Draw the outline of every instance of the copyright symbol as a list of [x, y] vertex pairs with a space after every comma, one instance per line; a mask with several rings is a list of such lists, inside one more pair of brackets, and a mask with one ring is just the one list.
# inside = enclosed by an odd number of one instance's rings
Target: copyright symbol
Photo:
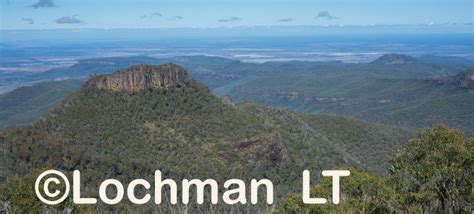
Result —
[[[56, 170], [47, 170], [39, 175], [35, 182], [35, 192], [38, 198], [44, 203], [50, 205], [55, 205], [60, 203], [64, 201], [68, 196], [70, 190], [70, 186], [69, 181], [65, 175], [61, 172]], [[64, 183], [65, 187], [64, 193], [57, 189], [52, 192], [49, 190], [50, 183], [54, 183], [57, 185]], [[43, 184], [42, 189], [40, 189], [40, 184]], [[47, 175], [49, 178], [44, 179]], [[42, 191], [45, 195], [43, 197]], [[62, 195], [60, 198], [57, 197]], [[55, 198], [59, 199], [54, 200]], [[62, 181], [61, 183], [60, 178]]]

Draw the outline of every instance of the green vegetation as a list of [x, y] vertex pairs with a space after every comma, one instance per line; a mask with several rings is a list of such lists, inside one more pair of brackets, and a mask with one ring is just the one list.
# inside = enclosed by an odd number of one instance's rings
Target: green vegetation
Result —
[[[13, 212], [50, 211], [63, 211], [67, 209], [77, 212], [120, 212], [206, 212], [212, 210], [218, 212], [253, 212], [310, 213], [328, 212], [341, 213], [441, 212], [468, 213], [472, 205], [472, 159], [474, 138], [465, 138], [461, 132], [441, 126], [421, 132], [415, 139], [413, 131], [395, 127], [336, 116], [293, 112], [250, 103], [230, 104], [213, 95], [207, 87], [191, 79], [186, 85], [135, 92], [114, 92], [98, 89], [92, 84], [88, 84], [66, 98], [38, 122], [16, 129], [0, 132], [0, 209], [5, 208]], [[100, 203], [94, 206], [74, 207], [69, 200], [57, 207], [43, 206], [31, 191], [33, 180], [41, 169], [56, 169], [69, 173], [73, 170], [80, 170], [85, 195], [96, 197], [99, 182], [109, 178], [115, 178], [125, 183], [137, 178], [152, 179], [155, 170], [160, 169], [165, 177], [180, 180], [186, 178], [206, 179], [213, 178], [220, 182], [232, 178], [240, 178], [244, 180], [267, 178], [273, 181], [276, 191], [276, 202], [273, 206], [223, 205], [170, 205], [166, 198], [160, 206], [151, 202], [145, 205], [136, 206], [125, 203], [113, 207]], [[338, 168], [351, 169], [352, 175], [341, 180], [342, 189], [341, 204], [335, 205], [312, 206], [303, 204], [296, 193], [301, 191], [301, 172], [306, 169], [314, 172]], [[378, 83], [374, 80], [370, 88], [356, 87], [362, 77], [354, 82], [345, 93], [363, 94], [360, 90], [380, 90], [395, 83], [386, 79]], [[317, 177], [312, 179], [318, 183], [312, 190], [313, 196], [330, 196], [330, 181]], [[324, 84], [324, 80], [308, 79], [307, 86]], [[416, 87], [419, 80], [411, 80]]]
[[335, 114], [345, 116], [402, 127], [419, 129], [433, 126], [442, 123], [462, 130], [468, 135], [474, 135], [474, 121], [466, 118], [474, 118], [472, 107], [474, 103], [473, 89], [461, 88], [450, 77], [443, 81], [429, 80], [438, 74], [422, 71], [426, 66], [416, 65], [385, 66], [368, 64], [357, 65], [345, 64], [338, 64], [319, 66], [315, 64], [306, 70], [297, 63], [281, 64], [282, 71], [277, 71], [268, 72], [220, 93], [228, 95], [236, 102], [256, 102], [297, 111]]
[[396, 155], [391, 161], [390, 176], [390, 180], [400, 197], [400, 203], [409, 207], [416, 206], [420, 207], [424, 212], [463, 213], [467, 213], [471, 210], [474, 195], [472, 193], [472, 179], [474, 175], [473, 167], [474, 163], [473, 157], [474, 151], [474, 138], [465, 138], [463, 134], [457, 130], [451, 129], [444, 126], [438, 126], [433, 129], [424, 131], [420, 133], [418, 138], [411, 141], [402, 148], [401, 152]]
[[[80, 206], [72, 204], [72, 195], [64, 202], [55, 206], [48, 206], [38, 200], [34, 191], [34, 183], [39, 174], [48, 169], [37, 169], [19, 179], [14, 179], [0, 185], [0, 212], [5, 211], [8, 213], [63, 213], [72, 210], [76, 213], [91, 213], [92, 211], [91, 207], [87, 206]], [[60, 190], [64, 192], [64, 185], [56, 187]]]
[[464, 69], [468, 69], [473, 67], [474, 65], [474, 61], [462, 57], [450, 56], [441, 56], [433, 55], [427, 54], [429, 55], [425, 55], [418, 57], [418, 59], [424, 62], [432, 64], [441, 65], [448, 65], [457, 68]]
[[[38, 168], [52, 168], [68, 172], [77, 169], [81, 171], [87, 194], [94, 196], [99, 181], [113, 177], [126, 183], [135, 178], [151, 178], [155, 169], [160, 169], [164, 176], [178, 180], [186, 178], [212, 178], [221, 181], [231, 178], [251, 179], [270, 178], [274, 183], [279, 199], [292, 192], [299, 191], [301, 173], [305, 168], [316, 172], [340, 166], [384, 173], [388, 164], [388, 155], [409, 138], [413, 134], [407, 130], [338, 117], [298, 113], [252, 104], [230, 105], [223, 102], [200, 83], [192, 81], [187, 86], [170, 88], [165, 90], [145, 91], [135, 93], [102, 91], [91, 87], [85, 87], [65, 99], [43, 119], [34, 124], [18, 129], [5, 131], [0, 134], [0, 182], [6, 182], [23, 176]], [[109, 207], [100, 203], [94, 209], [115, 211], [124, 209], [145, 212], [155, 210], [184, 209], [179, 205], [170, 208], [166, 202], [160, 206], [150, 205], [137, 207]], [[254, 211], [272, 209], [271, 207], [248, 207], [243, 205], [234, 207], [236, 211], [250, 209]], [[222, 204], [212, 209], [225, 210], [229, 208]], [[374, 146], [367, 151], [352, 148], [365, 148]], [[190, 210], [204, 208], [191, 205]]]
[[[186, 56], [163, 59], [152, 58], [143, 56], [85, 59], [68, 68], [59, 68], [39, 74], [36, 79], [77, 78], [84, 79], [93, 74], [106, 74], [136, 64], [161, 64], [167, 62], [179, 63], [189, 71], [190, 76], [209, 87], [218, 96], [229, 95], [234, 102], [255, 102], [301, 112], [333, 114], [401, 127], [416, 129], [428, 128], [441, 123], [461, 130], [469, 136], [473, 135], [474, 125], [472, 106], [474, 106], [473, 88], [460, 88], [455, 78], [458, 73], [464, 71], [470, 64], [457, 58], [425, 56], [419, 58], [425, 62], [401, 55], [395, 55], [395, 59], [385, 57], [374, 63], [306, 62], [296, 61], [284, 62], [246, 63], [222, 58], [202, 56]], [[392, 64], [391, 59], [400, 64]]]
[[[292, 194], [286, 197], [278, 207], [277, 213], [392, 213], [392, 211], [396, 211], [391, 203], [394, 201], [396, 193], [393, 189], [388, 186], [386, 181], [378, 175], [369, 173], [361, 172], [352, 169], [350, 176], [341, 179], [341, 202], [337, 205], [333, 204], [317, 205], [312, 205], [304, 204], [301, 198], [301, 194]], [[312, 197], [322, 197], [331, 195], [332, 185], [331, 178], [323, 178], [319, 183], [310, 190]]]
[[[391, 161], [390, 173], [382, 179], [379, 175], [351, 170], [351, 175], [341, 179], [341, 203], [337, 205], [332, 204], [315, 206], [303, 204], [300, 195], [290, 195], [283, 200], [277, 210], [282, 213], [318, 213], [322, 212], [343, 213], [471, 213], [473, 197], [472, 192], [472, 179], [473, 173], [472, 168], [473, 164], [472, 155], [474, 151], [474, 138], [466, 138], [460, 131], [442, 126], [438, 126], [432, 129], [422, 131], [417, 138], [411, 140], [401, 148]], [[331, 179], [325, 178], [311, 190], [312, 197], [319, 197], [331, 194]]]
[[51, 108], [57, 104], [66, 96], [79, 89], [82, 84], [82, 81], [76, 80], [67, 80], [63, 81], [56, 81], [46, 82], [31, 86], [21, 87], [5, 94], [0, 94], [0, 129], [3, 129], [21, 126], [38, 120], [42, 115], [48, 112]]

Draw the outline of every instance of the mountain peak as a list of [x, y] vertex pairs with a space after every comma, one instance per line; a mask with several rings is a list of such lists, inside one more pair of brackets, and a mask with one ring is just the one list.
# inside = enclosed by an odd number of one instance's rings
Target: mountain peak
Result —
[[128, 92], [135, 92], [148, 90], [165, 89], [178, 86], [178, 87], [187, 85], [190, 80], [186, 70], [180, 66], [175, 64], [170, 63], [158, 66], [154, 65], [141, 64], [132, 66], [107, 75], [102, 75], [91, 78], [86, 84], [86, 87], [91, 88], [95, 88], [101, 90]]
[[419, 61], [415, 58], [407, 55], [400, 54], [396, 54], [393, 53], [389, 54], [385, 54], [374, 60], [372, 63], [376, 64], [391, 65], [395, 65], [410, 64], [418, 62]]

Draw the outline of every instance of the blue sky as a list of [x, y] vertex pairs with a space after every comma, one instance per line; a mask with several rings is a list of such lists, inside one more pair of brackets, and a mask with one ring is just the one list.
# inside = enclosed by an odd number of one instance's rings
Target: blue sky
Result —
[[237, 1], [225, 0], [0, 0], [1, 8], [1, 29], [5, 30], [18, 29], [69, 29], [92, 28], [164, 28], [187, 27], [207, 28], [240, 26], [317, 25], [371, 25], [376, 24], [391, 25], [396, 24], [419, 25], [439, 24], [452, 25], [469, 25], [472, 30], [473, 14], [473, 0], [467, 0], [326, 0], [322, 1], [314, 0], [241, 0]]

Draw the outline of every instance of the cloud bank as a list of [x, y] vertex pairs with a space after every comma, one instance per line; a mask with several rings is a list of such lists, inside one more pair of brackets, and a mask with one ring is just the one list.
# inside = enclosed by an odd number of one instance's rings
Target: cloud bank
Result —
[[234, 22], [242, 20], [240, 17], [238, 17], [234, 16], [229, 18], [223, 19], [219, 19], [218, 22]]
[[155, 17], [160, 17], [164, 16], [162, 14], [158, 12], [153, 12], [155, 13], [145, 14], [139, 17], [142, 19], [149, 18], [151, 19]]
[[21, 21], [26, 23], [29, 24], [34, 24], [35, 22], [33, 19], [29, 18], [22, 18]]
[[71, 16], [65, 16], [57, 19], [56, 22], [58, 24], [79, 24], [83, 22], [75, 17], [79, 16], [78, 15], [75, 15]]
[[315, 18], [316, 19], [321, 19], [330, 20], [337, 19], [337, 17], [333, 16], [327, 11], [320, 11]]
[[282, 22], [293, 22], [297, 20], [293, 18], [292, 18], [284, 18], [277, 21]]
[[55, 6], [55, 5], [53, 0], [38, 0], [37, 2], [29, 6], [36, 9], [41, 8], [50, 8]]

